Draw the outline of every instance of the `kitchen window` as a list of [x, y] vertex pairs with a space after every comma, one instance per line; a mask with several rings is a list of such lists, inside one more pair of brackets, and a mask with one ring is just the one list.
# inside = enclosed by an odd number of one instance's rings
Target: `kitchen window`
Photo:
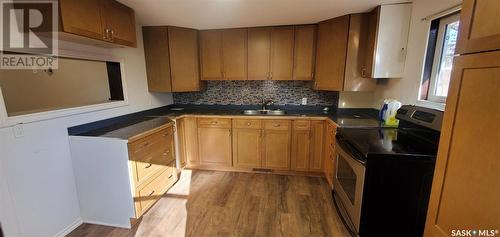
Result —
[[419, 100], [435, 103], [443, 104], [446, 102], [450, 81], [453, 62], [457, 40], [459, 24], [459, 13], [455, 11], [455, 13], [439, 18], [432, 20], [431, 23], [429, 34], [427, 50], [425, 59], [424, 70], [420, 92]]

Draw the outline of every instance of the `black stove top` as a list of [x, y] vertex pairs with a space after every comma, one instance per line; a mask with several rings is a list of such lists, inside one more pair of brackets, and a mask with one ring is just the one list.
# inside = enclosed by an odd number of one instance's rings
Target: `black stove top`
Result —
[[[404, 106], [398, 113], [398, 119], [400, 119], [399, 128], [389, 128], [385, 127], [371, 128], [367, 127], [361, 128], [340, 128], [337, 137], [339, 144], [360, 161], [365, 161], [370, 157], [388, 157], [397, 155], [400, 156], [410, 156], [418, 158], [436, 158], [440, 132], [439, 130], [442, 112], [414, 106]], [[432, 115], [437, 118], [431, 121], [425, 120], [421, 120], [419, 116], [415, 116], [415, 114], [419, 115], [424, 113]]]
[[435, 157], [437, 153], [437, 143], [423, 138], [422, 134], [428, 132], [424, 130], [410, 129], [384, 128], [341, 128], [339, 130], [338, 137], [339, 143], [343, 143], [351, 148], [351, 152], [357, 153], [357, 157], [361, 160], [366, 160], [369, 156], [380, 155], [406, 155], [420, 157]]

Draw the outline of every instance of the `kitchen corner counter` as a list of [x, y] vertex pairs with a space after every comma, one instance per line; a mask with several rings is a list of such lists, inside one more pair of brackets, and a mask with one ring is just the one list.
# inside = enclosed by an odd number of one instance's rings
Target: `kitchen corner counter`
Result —
[[157, 128], [174, 124], [174, 120], [179, 118], [193, 116], [202, 117], [206, 116], [251, 118], [268, 119], [318, 119], [323, 120], [328, 119], [334, 122], [340, 127], [377, 127], [381, 126], [377, 118], [377, 110], [373, 109], [339, 109], [326, 113], [316, 106], [290, 106], [283, 108], [287, 111], [287, 115], [246, 115], [242, 114], [242, 110], [247, 109], [255, 109], [255, 106], [237, 106], [231, 105], [227, 106], [219, 105], [214, 106], [200, 105], [171, 105], [159, 108], [121, 116], [68, 128], [68, 134], [72, 136], [81, 136], [98, 137], [115, 138], [129, 141], [142, 136], [147, 135], [148, 131], [154, 130]]

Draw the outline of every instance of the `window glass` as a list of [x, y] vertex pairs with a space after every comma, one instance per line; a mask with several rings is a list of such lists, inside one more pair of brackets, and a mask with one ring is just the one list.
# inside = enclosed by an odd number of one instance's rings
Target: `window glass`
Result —
[[441, 59], [439, 65], [437, 80], [436, 79], [435, 94], [437, 96], [441, 96], [446, 97], [448, 93], [448, 89], [450, 81], [452, 67], [453, 65], [453, 59], [457, 40], [459, 21], [455, 21], [451, 23], [446, 24], [444, 38], [444, 43], [443, 43]]
[[445, 103], [448, 92], [455, 53], [459, 26], [459, 13], [455, 13], [444, 17], [433, 20], [430, 25], [428, 44], [425, 59], [423, 76], [420, 91], [419, 99], [432, 102], [441, 103]]

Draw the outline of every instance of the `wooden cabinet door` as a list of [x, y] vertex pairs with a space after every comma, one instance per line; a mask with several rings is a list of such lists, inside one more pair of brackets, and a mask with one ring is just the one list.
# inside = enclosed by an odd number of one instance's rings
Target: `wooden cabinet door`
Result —
[[249, 28], [248, 31], [248, 80], [268, 80], [270, 77], [270, 63], [271, 41], [270, 39], [271, 35], [271, 28]]
[[494, 19], [498, 18], [498, 15], [500, 7], [500, 1], [496, 0], [465, 0], [462, 5], [459, 32], [459, 36], [456, 48], [456, 53], [459, 54], [475, 53], [476, 52], [498, 50], [500, 49], [500, 21]]
[[246, 168], [257, 168], [261, 167], [262, 155], [262, 139], [263, 131], [260, 129], [234, 129], [232, 137], [233, 153], [233, 164], [235, 167]]
[[170, 62], [168, 42], [168, 28], [164, 26], [145, 26], [143, 29], [143, 36], [144, 48], [146, 67], [148, 87], [149, 91], [154, 92], [172, 92], [172, 87], [170, 69]]
[[[291, 170], [298, 171], [309, 171], [310, 161], [310, 138], [311, 133], [310, 128], [310, 121], [304, 121], [298, 120], [300, 121], [294, 121], [293, 131], [292, 132], [291, 155]], [[295, 123], [302, 123], [307, 124], [303, 128], [297, 127]]]
[[103, 3], [103, 9], [101, 13], [101, 19], [103, 19], [104, 29], [110, 29], [111, 42], [118, 44], [132, 47], [136, 47], [137, 42], [136, 37], [136, 30], [135, 15], [133, 10], [125, 5], [114, 0], [105, 0]]
[[265, 124], [263, 148], [264, 152], [263, 167], [266, 168], [280, 170], [290, 170], [290, 152], [291, 134], [290, 121], [277, 121], [273, 126], [274, 121], [267, 121], [265, 122], [270, 124]]
[[293, 79], [296, 80], [312, 80], [314, 76], [314, 68], [315, 56], [316, 44], [315, 46], [316, 38], [316, 25], [305, 25], [303, 26], [295, 26], [294, 54]]
[[325, 132], [325, 125], [324, 121], [311, 121], [311, 135], [310, 162], [309, 171], [316, 172], [322, 172], [324, 163], [324, 154]]
[[453, 230], [487, 230], [498, 228], [500, 217], [500, 203], [497, 199], [500, 195], [500, 179], [498, 175], [500, 168], [500, 145], [500, 128], [497, 124], [500, 119], [500, 51], [455, 57], [448, 96], [443, 122], [435, 170], [424, 235], [438, 237], [450, 236]]
[[[376, 80], [368, 76], [368, 72], [366, 66], [366, 57], [368, 45], [368, 37], [370, 21], [370, 13], [362, 13], [360, 14], [351, 14], [350, 21], [348, 43], [345, 71], [343, 91], [374, 91], [376, 88]], [[371, 57], [373, 57], [373, 53], [371, 53]]]
[[62, 31], [78, 35], [92, 38], [100, 40], [105, 40], [102, 26], [103, 26], [101, 19], [101, 0], [89, 0], [85, 1], [77, 0], [60, 0], [59, 3], [60, 15]]
[[247, 80], [247, 29], [232, 29], [228, 30], [222, 30], [222, 44], [223, 66], [223, 76], [225, 80]]
[[201, 69], [201, 80], [223, 80], [222, 69], [222, 32], [219, 30], [206, 30], [204, 31], [200, 31], [200, 35]]
[[180, 164], [182, 168], [186, 166], [187, 165], [187, 161], [186, 150], [187, 149], [186, 144], [185, 126], [184, 119], [178, 119], [176, 120], [176, 124], [177, 144], [176, 149], [178, 156], [180, 160]]
[[232, 165], [231, 158], [231, 129], [219, 128], [208, 128], [202, 127], [198, 129], [199, 155], [200, 159], [200, 163], [204, 165], [217, 165], [230, 166]]
[[168, 41], [170, 60], [171, 79], [173, 92], [179, 92], [198, 91], [200, 90], [198, 48], [198, 43], [197, 30], [177, 27], [168, 27]]
[[293, 80], [293, 67], [294, 35], [294, 29], [291, 25], [290, 27], [274, 27], [271, 32], [271, 66], [270, 79], [275, 80]]
[[182, 119], [183, 127], [184, 131], [183, 136], [184, 134], [184, 141], [183, 139], [185, 149], [184, 149], [186, 160], [188, 166], [191, 166], [199, 164], [198, 145], [198, 138], [197, 119], [192, 117], [187, 117]]
[[337, 91], [342, 91], [343, 87], [345, 67], [347, 47], [349, 28], [349, 15], [348, 15], [321, 22], [320, 21], [318, 28], [318, 35], [316, 55], [316, 71], [314, 88], [318, 90]]

